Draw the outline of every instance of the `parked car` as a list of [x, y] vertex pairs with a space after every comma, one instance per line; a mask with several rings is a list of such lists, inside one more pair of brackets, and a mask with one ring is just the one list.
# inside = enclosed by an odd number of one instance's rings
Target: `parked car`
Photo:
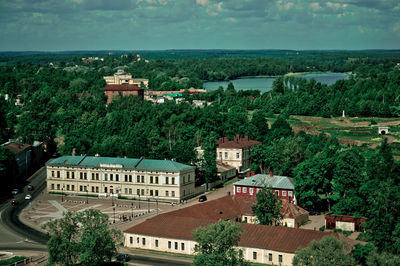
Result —
[[115, 257], [117, 261], [122, 261], [126, 262], [130, 260], [130, 258], [128, 254], [120, 253], [115, 256]]
[[12, 199], [10, 203], [12, 204], [10, 205], [16, 206], [18, 203], [18, 201], [14, 199], [13, 200]]
[[31, 194], [26, 194], [25, 199], [26, 200], [31, 200], [32, 198]]
[[27, 187], [28, 191], [30, 191], [34, 190], [34, 186], [32, 185], [28, 185]]
[[200, 196], [198, 201], [201, 202], [207, 201], [207, 197], [205, 195], [201, 195], [203, 196]]
[[12, 190], [12, 193], [13, 195], [17, 195], [19, 193], [19, 189], [16, 188]]
[[315, 210], [310, 210], [309, 213], [309, 215], [320, 215], [320, 212], [319, 212]]

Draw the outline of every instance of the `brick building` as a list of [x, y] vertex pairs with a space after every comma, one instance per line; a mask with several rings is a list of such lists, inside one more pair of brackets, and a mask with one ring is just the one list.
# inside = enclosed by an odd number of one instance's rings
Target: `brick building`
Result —
[[126, 84], [122, 85], [108, 85], [105, 87], [103, 89], [107, 97], [107, 104], [109, 104], [112, 100], [113, 96], [121, 95], [122, 96], [133, 95], [138, 96], [143, 99], [144, 97], [144, 89], [136, 85], [130, 84]]

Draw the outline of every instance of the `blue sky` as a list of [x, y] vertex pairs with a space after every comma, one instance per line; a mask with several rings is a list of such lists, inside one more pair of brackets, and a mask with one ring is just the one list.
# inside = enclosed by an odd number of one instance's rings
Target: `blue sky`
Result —
[[400, 0], [267, 0], [0, 0], [0, 51], [52, 51], [75, 50], [150, 50], [177, 49], [296, 49], [300, 50], [311, 49], [400, 49]]

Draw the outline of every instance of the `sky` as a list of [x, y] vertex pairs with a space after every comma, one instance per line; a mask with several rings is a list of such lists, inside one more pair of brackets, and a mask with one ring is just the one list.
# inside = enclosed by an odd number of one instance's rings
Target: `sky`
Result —
[[400, 49], [400, 0], [210, 0], [0, 0], [0, 51], [60, 51], [83, 50], [154, 50], [177, 49], [268, 49], [319, 50], [335, 49], [342, 50], [381, 49]]

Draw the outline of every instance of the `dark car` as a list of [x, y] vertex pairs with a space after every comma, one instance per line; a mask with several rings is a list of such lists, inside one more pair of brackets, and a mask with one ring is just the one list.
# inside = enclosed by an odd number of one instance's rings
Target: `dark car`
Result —
[[309, 215], [320, 215], [320, 212], [319, 212], [315, 210], [311, 210], [310, 212], [309, 210]]
[[30, 191], [34, 190], [34, 186], [33, 185], [29, 185], [28, 184], [27, 189]]
[[10, 203], [12, 204], [10, 205], [16, 206], [18, 203], [18, 201], [14, 199], [13, 200], [12, 199]]
[[14, 195], [17, 195], [19, 193], [19, 189], [15, 188], [16, 189], [13, 189], [11, 193]]
[[201, 202], [207, 201], [207, 197], [205, 195], [201, 195], [203, 196], [200, 196], [198, 201]]
[[120, 253], [115, 256], [115, 257], [117, 261], [124, 261], [126, 262], [130, 260], [130, 258], [128, 254]]

